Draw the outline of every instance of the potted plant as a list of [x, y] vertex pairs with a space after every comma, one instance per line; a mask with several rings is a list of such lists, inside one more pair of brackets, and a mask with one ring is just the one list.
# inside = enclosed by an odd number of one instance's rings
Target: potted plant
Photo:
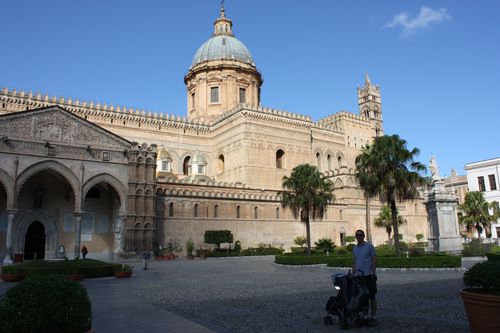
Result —
[[74, 281], [80, 281], [82, 280], [84, 276], [82, 274], [78, 274], [78, 271], [80, 267], [81, 262], [79, 257], [77, 257], [73, 260], [68, 260], [66, 257], [65, 262], [66, 278], [67, 278]]
[[133, 272], [133, 266], [126, 264], [121, 264], [114, 272], [115, 277], [118, 278], [130, 278]]
[[1, 278], [4, 282], [18, 282], [24, 279], [24, 275], [18, 272], [17, 268], [13, 265], [9, 265], [7, 266], [2, 267], [2, 271]]
[[472, 333], [481, 333], [498, 332], [500, 325], [500, 292], [500, 261], [485, 261], [477, 263], [464, 273], [464, 283], [467, 287], [460, 292], [466, 312]]
[[29, 277], [7, 291], [0, 301], [0, 319], [2, 332], [91, 332], [92, 316], [91, 304], [86, 290], [83, 286], [60, 275], [40, 275]]
[[194, 259], [194, 248], [195, 250], [194, 244], [190, 238], [186, 243], [187, 259]]

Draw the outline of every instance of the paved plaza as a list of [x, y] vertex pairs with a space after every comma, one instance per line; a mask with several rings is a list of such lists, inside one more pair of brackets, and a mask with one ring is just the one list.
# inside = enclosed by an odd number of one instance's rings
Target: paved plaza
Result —
[[[86, 280], [82, 282], [87, 289], [93, 305], [93, 326], [96, 332], [138, 332], [235, 333], [263, 332], [284, 333], [318, 333], [339, 331], [337, 326], [324, 326], [323, 321], [325, 303], [333, 291], [330, 275], [340, 270], [322, 266], [304, 267], [292, 267], [273, 264], [273, 257], [248, 257], [223, 259], [191, 260], [178, 259], [173, 261], [153, 262], [149, 270], [144, 271], [140, 262], [134, 262], [136, 269], [131, 279], [100, 278]], [[430, 270], [424, 271], [378, 270], [379, 301], [378, 328], [349, 329], [350, 332], [470, 332], [459, 292], [463, 286], [461, 270]], [[0, 283], [1, 294], [12, 284]]]

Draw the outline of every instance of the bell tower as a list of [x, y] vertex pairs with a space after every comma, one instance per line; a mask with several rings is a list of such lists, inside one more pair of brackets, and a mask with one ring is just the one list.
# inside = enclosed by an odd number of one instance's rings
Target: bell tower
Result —
[[369, 118], [373, 126], [374, 132], [373, 136], [375, 137], [383, 135], [383, 128], [382, 111], [380, 91], [380, 86], [371, 84], [371, 82], [367, 72], [365, 75], [365, 83], [364, 87], [358, 87], [357, 91], [358, 93], [358, 97], [359, 115]]

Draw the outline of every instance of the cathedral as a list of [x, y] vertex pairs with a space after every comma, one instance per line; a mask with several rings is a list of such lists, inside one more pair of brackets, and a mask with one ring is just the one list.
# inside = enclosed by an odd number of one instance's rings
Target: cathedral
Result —
[[[5, 263], [21, 256], [28, 259], [78, 255], [81, 245], [88, 247], [90, 257], [104, 259], [134, 254], [170, 243], [179, 244], [178, 253], [184, 253], [182, 248], [189, 239], [199, 248], [204, 248], [203, 237], [206, 230], [230, 230], [243, 248], [266, 244], [289, 249], [296, 237], [305, 235], [305, 226], [287, 209], [282, 208], [278, 194], [282, 180], [297, 165], [307, 163], [315, 166], [334, 183], [335, 201], [329, 204], [323, 219], [311, 222], [312, 242], [327, 237], [339, 245], [358, 228], [365, 229], [366, 210], [365, 199], [354, 177], [355, 159], [361, 148], [383, 133], [383, 116], [380, 87], [365, 76], [363, 86], [357, 89], [359, 112], [339, 112], [315, 121], [308, 116], [261, 106], [260, 96], [263, 80], [249, 50], [233, 33], [233, 24], [221, 6], [219, 17], [215, 20], [212, 35], [196, 52], [184, 80], [186, 88], [187, 108], [185, 118], [135, 109], [5, 88], [0, 93], [0, 256]], [[402, 203], [398, 210], [408, 222], [399, 228], [404, 241], [413, 241], [418, 233], [427, 234], [427, 216], [422, 199]], [[376, 228], [372, 224], [383, 204], [375, 200], [370, 211], [374, 244], [380, 244], [387, 240], [386, 228]]]

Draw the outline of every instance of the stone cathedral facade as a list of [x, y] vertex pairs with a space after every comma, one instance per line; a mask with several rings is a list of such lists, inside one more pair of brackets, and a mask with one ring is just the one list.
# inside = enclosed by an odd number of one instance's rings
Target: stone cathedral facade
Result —
[[[182, 118], [160, 113], [152, 113], [130, 108], [3, 88], [0, 94], [0, 255], [8, 262], [14, 254], [23, 254], [25, 258], [55, 258], [63, 250], [72, 257], [83, 244], [89, 249], [89, 257], [108, 258], [124, 253], [136, 253], [173, 240], [183, 246], [189, 238], [201, 248], [205, 230], [229, 229], [244, 248], [263, 243], [290, 248], [294, 238], [306, 234], [304, 225], [281, 207], [278, 195], [283, 177], [299, 164], [308, 163], [314, 165], [334, 183], [336, 200], [328, 206], [324, 220], [312, 222], [312, 240], [327, 237], [340, 244], [358, 228], [365, 229], [365, 199], [354, 178], [355, 159], [364, 145], [383, 133], [382, 106], [379, 86], [372, 84], [366, 74], [364, 86], [357, 89], [359, 111], [355, 113], [341, 111], [314, 122], [309, 116], [260, 106], [260, 96], [263, 80], [247, 47], [234, 36], [232, 23], [222, 8], [215, 22], [212, 36], [198, 49], [186, 76], [187, 116]], [[400, 212], [409, 222], [400, 228], [408, 241], [418, 233], [427, 233], [426, 214], [422, 199], [400, 204]], [[385, 229], [372, 227], [374, 244], [386, 241]], [[376, 201], [372, 205], [372, 224], [382, 205]]]

